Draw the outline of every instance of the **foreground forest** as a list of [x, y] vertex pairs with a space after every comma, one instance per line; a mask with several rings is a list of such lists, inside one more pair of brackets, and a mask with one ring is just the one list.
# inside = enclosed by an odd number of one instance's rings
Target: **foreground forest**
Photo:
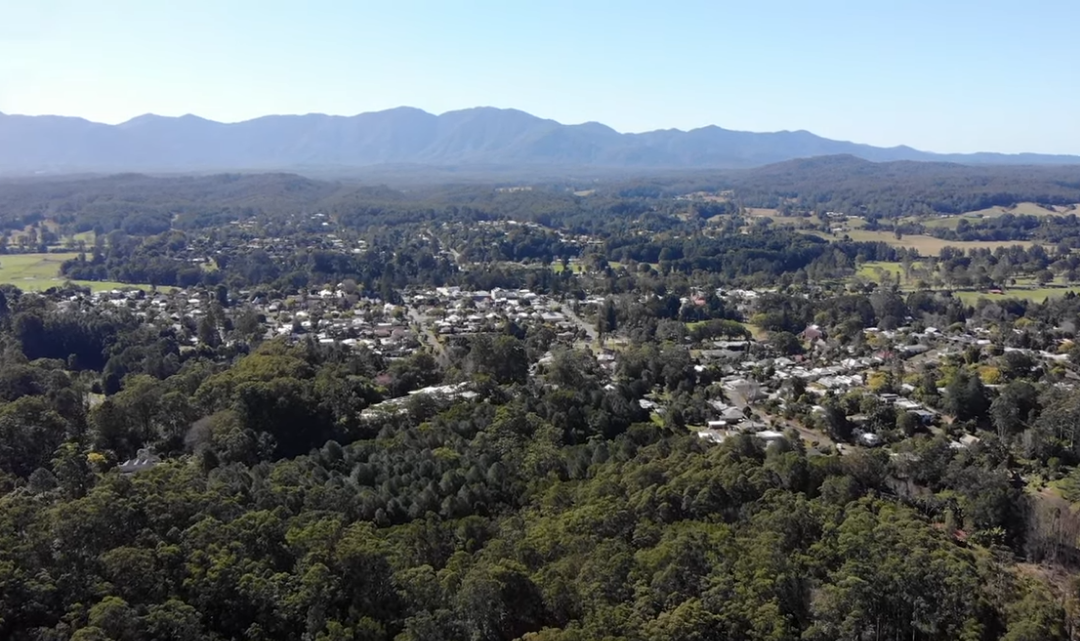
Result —
[[[1067, 285], [1078, 278], [1080, 236], [1061, 231], [1058, 245], [947, 248], [932, 256], [886, 243], [824, 237], [752, 218], [737, 202], [669, 194], [649, 181], [596, 185], [594, 189], [442, 186], [407, 192], [271, 175], [170, 178], [127, 176], [0, 185], [1, 269], [8, 254], [62, 255], [62, 276], [37, 293], [0, 284], [0, 638], [21, 641], [259, 640], [479, 640], [1034, 641], [1074, 639], [1080, 623], [1080, 520], [1072, 507], [1080, 498], [1080, 298]], [[960, 297], [1020, 281], [1058, 287], [1038, 300]]]
[[[562, 354], [545, 375], [543, 387], [485, 383], [476, 399], [445, 403], [411, 399], [404, 412], [348, 429], [348, 403], [364, 405], [364, 359], [268, 343], [227, 370], [206, 378], [204, 362], [189, 361], [163, 385], [136, 379], [88, 416], [72, 399], [69, 377], [44, 362], [4, 369], [6, 403], [0, 411], [7, 469], [16, 474], [0, 505], [0, 635], [9, 639], [563, 639], [1010, 639], [1066, 639], [1066, 605], [1040, 579], [1012, 570], [1009, 548], [958, 545], [949, 532], [930, 527], [918, 508], [889, 497], [890, 464], [883, 452], [809, 457], [797, 440], [764, 448], [747, 435], [713, 447], [677, 428], [659, 428], [626, 401], [627, 388], [605, 391], [582, 355]], [[107, 459], [153, 439], [165, 453], [171, 438], [178, 457], [132, 476], [119, 475]], [[347, 430], [306, 454], [282, 458], [321, 440], [319, 425]], [[947, 474], [970, 474], [986, 463], [958, 458]], [[209, 418], [189, 424], [180, 418], [206, 412]], [[41, 446], [59, 437], [55, 450]]]

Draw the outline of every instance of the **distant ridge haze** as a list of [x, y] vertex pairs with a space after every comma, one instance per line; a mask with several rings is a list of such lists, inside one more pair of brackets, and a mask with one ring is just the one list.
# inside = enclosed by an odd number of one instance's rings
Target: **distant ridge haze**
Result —
[[178, 117], [143, 115], [113, 126], [71, 117], [0, 115], [0, 171], [9, 174], [134, 171], [189, 172], [235, 170], [281, 170], [366, 168], [378, 165], [548, 167], [579, 167], [639, 170], [731, 168], [750, 167], [800, 158], [845, 154], [872, 161], [941, 161], [971, 164], [1080, 164], [1080, 156], [1029, 154], [935, 154], [904, 146], [885, 148], [827, 139], [803, 130], [760, 133], [727, 130], [713, 125], [688, 131], [670, 129], [639, 133], [621, 133], [599, 122], [566, 125], [517, 110], [480, 107], [435, 115], [409, 106], [346, 117], [319, 114], [266, 116], [237, 123], [221, 123], [190, 115]]

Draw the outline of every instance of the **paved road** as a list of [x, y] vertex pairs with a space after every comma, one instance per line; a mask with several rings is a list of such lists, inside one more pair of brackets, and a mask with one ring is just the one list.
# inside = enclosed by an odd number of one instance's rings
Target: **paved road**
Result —
[[594, 343], [599, 342], [599, 334], [594, 326], [586, 322], [577, 315], [572, 309], [568, 303], [563, 303], [562, 307], [566, 316], [584, 330], [589, 337], [590, 342]]
[[436, 358], [442, 366], [447, 367], [450, 363], [449, 356], [445, 348], [435, 333], [427, 316], [420, 313], [419, 310], [413, 307], [409, 307], [408, 314], [411, 322], [421, 328], [419, 335], [421, 342], [429, 345], [433, 351]]
[[795, 420], [787, 419], [782, 416], [767, 414], [762, 415], [772, 421], [774, 425], [778, 425], [795, 430], [804, 441], [811, 442], [815, 441], [819, 444], [825, 446], [834, 446], [833, 441], [823, 432], [809, 428]]

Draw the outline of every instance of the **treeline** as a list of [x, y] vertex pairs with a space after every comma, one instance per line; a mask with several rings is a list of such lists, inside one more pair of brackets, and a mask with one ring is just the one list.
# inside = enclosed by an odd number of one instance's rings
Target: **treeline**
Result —
[[299, 210], [334, 193], [340, 186], [283, 174], [221, 175], [193, 177], [152, 177], [135, 174], [126, 174], [100, 178], [58, 178], [4, 181], [0, 186], [0, 225], [10, 230], [44, 220], [52, 220], [77, 232], [95, 230], [105, 233], [117, 229], [136, 234], [159, 233], [170, 229], [174, 216], [181, 226], [220, 224], [259, 212], [282, 213]]
[[[370, 428], [378, 432], [344, 446], [333, 440], [293, 459], [282, 459], [257, 436], [251, 445], [216, 418], [209, 427], [197, 423], [183, 442], [197, 453], [127, 477], [108, 470], [100, 450], [86, 451], [107, 423], [91, 420], [85, 437], [67, 433], [45, 463], [0, 500], [0, 559], [8, 569], [0, 586], [0, 634], [9, 639], [228, 639], [232, 638], [395, 639], [859, 639], [873, 636], [932, 639], [1066, 639], [1066, 612], [1044, 585], [928, 526], [922, 510], [879, 497], [888, 490], [889, 465], [885, 456], [811, 457], [786, 442], [764, 449], [746, 435], [709, 449], [700, 439], [643, 423], [634, 403], [622, 419], [601, 389], [585, 364], [574, 359], [553, 365], [549, 376], [558, 389], [517, 398], [496, 387], [471, 401], [448, 404], [412, 402], [404, 415], [388, 415]], [[221, 380], [279, 367], [286, 375], [305, 364], [265, 362], [288, 355], [264, 352], [199, 385], [229, 386]], [[31, 401], [49, 407], [47, 395], [0, 406], [0, 426], [12, 430]], [[148, 382], [136, 378], [110, 401], [136, 413]], [[131, 423], [147, 415], [153, 430], [169, 429], [158, 415], [135, 414]], [[307, 433], [299, 416], [290, 413], [292, 432]], [[957, 471], [982, 464], [969, 458], [951, 465]]]
[[118, 229], [132, 235], [153, 235], [172, 229], [207, 229], [242, 220], [278, 221], [307, 219], [320, 212], [351, 228], [439, 220], [508, 218], [550, 225], [565, 224], [586, 231], [609, 217], [625, 219], [650, 213], [654, 203], [645, 198], [631, 199], [607, 195], [579, 196], [562, 185], [538, 185], [524, 189], [501, 189], [486, 185], [429, 187], [404, 193], [392, 189], [339, 182], [324, 182], [286, 174], [217, 175], [196, 177], [153, 177], [131, 174], [101, 178], [71, 179], [10, 180], [0, 183], [0, 229], [17, 229], [49, 219], [70, 233], [94, 230], [103, 235]]
[[1074, 248], [1080, 247], [1080, 219], [1075, 214], [1034, 216], [1007, 213], [1000, 216], [985, 218], [973, 221], [966, 218], [960, 218], [954, 228], [923, 225], [921, 232], [948, 240], [973, 241], [1021, 241], [1028, 240]]
[[783, 274], [831, 278], [842, 277], [851, 273], [858, 262], [897, 260], [902, 251], [883, 243], [830, 243], [818, 237], [781, 230], [756, 227], [749, 233], [712, 236], [700, 235], [667, 237], [660, 235], [650, 237], [636, 234], [609, 238], [603, 254], [606, 260], [633, 263], [655, 263], [662, 272], [675, 271], [685, 273], [705, 272], [714, 277], [732, 282], [751, 280], [774, 282]]
[[970, 166], [942, 163], [901, 162], [875, 163], [848, 156], [831, 156], [784, 162], [750, 170], [686, 174], [637, 179], [627, 182], [599, 182], [586, 189], [564, 183], [520, 185], [504, 188], [474, 185], [429, 186], [405, 192], [344, 182], [325, 182], [284, 174], [157, 178], [138, 175], [122, 175], [103, 178], [6, 181], [0, 185], [0, 228], [17, 229], [49, 219], [71, 232], [122, 230], [131, 234], [156, 234], [172, 228], [202, 229], [260, 217], [277, 218], [321, 212], [352, 224], [388, 217], [416, 220], [467, 212], [566, 227], [576, 232], [590, 233], [614, 220], [663, 221], [669, 213], [687, 209], [674, 198], [696, 192], [725, 193], [728, 203], [696, 203], [693, 214], [702, 217], [736, 212], [739, 207], [765, 207], [806, 211], [832, 211], [886, 218], [937, 213], [955, 214], [1030, 201], [1047, 205], [1072, 205], [1080, 202], [1080, 169], [1072, 166]]
[[1000, 206], [1011, 206], [1021, 202], [1034, 202], [1047, 205], [1069, 205], [1080, 203], [1080, 166], [1003, 166], [901, 161], [877, 163], [848, 156], [827, 156], [789, 161], [752, 169], [711, 174], [691, 173], [682, 176], [640, 179], [610, 187], [611, 192], [629, 197], [664, 198], [699, 192], [722, 193], [740, 206], [773, 208], [796, 211], [831, 211], [888, 218], [939, 214], [956, 214]]
[[[222, 228], [209, 237], [175, 230], [152, 236], [128, 235], [119, 230], [98, 238], [94, 247], [61, 265], [61, 274], [71, 279], [150, 284], [165, 287], [214, 287], [222, 283], [235, 290], [265, 286], [285, 291], [351, 279], [364, 291], [394, 302], [397, 290], [412, 285], [466, 285], [479, 289], [527, 287], [537, 292], [568, 293], [578, 288], [568, 261], [577, 260], [591, 272], [611, 277], [611, 291], [636, 289], [637, 279], [697, 275], [716, 283], [758, 285], [840, 279], [851, 275], [862, 261], [897, 261], [910, 253], [881, 243], [829, 242], [813, 236], [758, 226], [749, 232], [708, 235], [688, 229], [645, 235], [631, 230], [608, 229], [604, 245], [570, 240], [574, 237], [545, 228], [519, 225], [490, 226], [458, 220], [440, 225], [404, 224], [338, 231], [338, 237], [366, 243], [362, 252], [330, 244], [324, 234], [293, 228], [279, 229], [274, 243], [265, 242], [256, 232]], [[626, 270], [612, 270], [613, 263], [625, 263]]]

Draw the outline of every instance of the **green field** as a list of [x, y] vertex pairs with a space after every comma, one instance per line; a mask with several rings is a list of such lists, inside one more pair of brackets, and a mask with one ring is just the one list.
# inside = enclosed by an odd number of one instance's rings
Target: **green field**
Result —
[[[915, 248], [922, 256], [937, 256], [944, 247], [952, 247], [964, 250], [975, 248], [986, 248], [993, 249], [1017, 245], [1028, 247], [1034, 243], [1027, 241], [950, 241], [922, 235], [904, 235], [898, 240], [893, 232], [855, 229], [846, 233], [853, 241], [862, 242], [882, 242], [897, 247]], [[819, 232], [809, 232], [829, 240], [836, 240], [843, 236], [833, 236]]]
[[880, 281], [883, 275], [887, 275], [894, 280], [899, 275], [903, 280], [903, 269], [901, 263], [895, 262], [876, 261], [874, 262], [868, 262], [860, 265], [856, 273], [857, 277], [875, 281]]
[[1049, 298], [1061, 297], [1070, 292], [1080, 293], [1080, 286], [1073, 286], [1069, 287], [1052, 287], [1025, 289], [1006, 289], [1003, 294], [990, 294], [980, 291], [962, 291], [952, 292], [955, 296], [967, 304], [973, 304], [980, 299], [994, 300], [1017, 299], [1025, 299], [1040, 303]]
[[[1080, 293], [1080, 285], [1068, 284], [1059, 279], [1057, 285], [1039, 286], [1033, 277], [1015, 278], [1013, 286], [1005, 289], [1003, 294], [989, 294], [982, 291], [953, 291], [952, 294], [968, 304], [973, 304], [982, 297], [989, 300], [1024, 299], [1041, 302], [1048, 298], [1060, 297], [1069, 292]], [[891, 280], [895, 280], [897, 275], [900, 274], [901, 289], [908, 290], [912, 288], [913, 279], [904, 278], [902, 265], [898, 262], [875, 261], [861, 264], [855, 274], [855, 278], [876, 282], [880, 282], [883, 275], [888, 275]], [[915, 262], [912, 267], [919, 268], [921, 263]]]
[[[0, 255], [0, 284], [11, 284], [25, 291], [40, 291], [63, 284], [67, 280], [60, 277], [60, 267], [63, 262], [77, 257], [78, 253], [56, 253], [48, 254], [37, 253], [33, 254], [10, 254]], [[150, 285], [134, 285], [108, 281], [77, 281], [70, 281], [77, 285], [89, 287], [92, 291], [101, 291], [129, 287], [136, 287], [142, 289], [150, 289]]]
[[[585, 273], [585, 265], [581, 263], [572, 263], [566, 268], [559, 262], [558, 261], [551, 263], [552, 270], [556, 273], [560, 273], [568, 269], [573, 273]], [[612, 270], [623, 268], [623, 263], [616, 261], [608, 261], [608, 265]], [[655, 270], [659, 267], [655, 264], [651, 264]]]
[[754, 208], [746, 208], [746, 214], [752, 218], [768, 218], [774, 221], [774, 224], [781, 225], [792, 225], [796, 227], [808, 224], [815, 224], [819, 222], [817, 218], [812, 217], [786, 216], [781, 215], [776, 209]]

